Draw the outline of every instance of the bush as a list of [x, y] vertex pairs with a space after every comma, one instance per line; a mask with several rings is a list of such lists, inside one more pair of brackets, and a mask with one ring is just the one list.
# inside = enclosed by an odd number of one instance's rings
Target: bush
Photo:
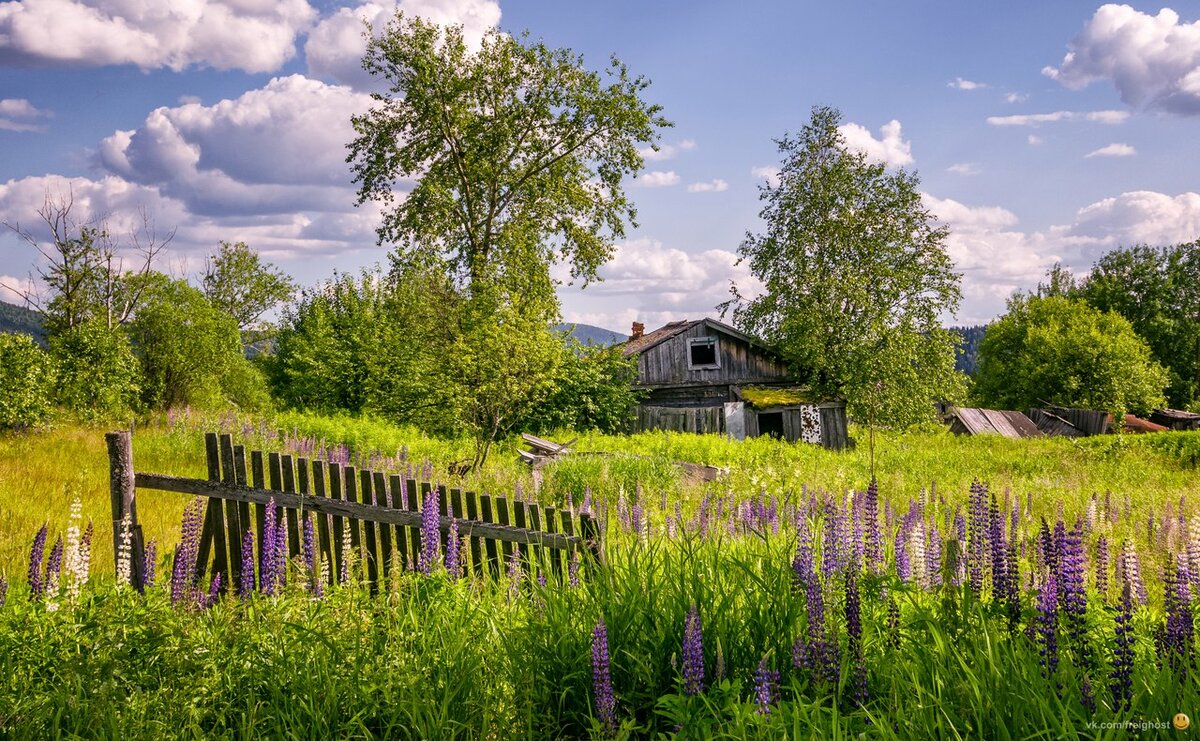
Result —
[[637, 376], [637, 358], [625, 358], [620, 347], [581, 346], [576, 340], [571, 340], [570, 352], [565, 353], [564, 360], [558, 371], [554, 391], [548, 399], [533, 410], [525, 426], [537, 432], [559, 429], [571, 429], [577, 431], [624, 432], [632, 420], [638, 394], [632, 388]]
[[0, 429], [22, 429], [38, 425], [49, 417], [51, 410], [50, 394], [54, 378], [52, 359], [27, 334], [0, 333], [0, 390]]
[[126, 335], [119, 329], [111, 330], [97, 321], [88, 321], [57, 333], [50, 339], [49, 352], [56, 365], [58, 382], [54, 394], [55, 402], [84, 420], [100, 420], [126, 415], [136, 405], [139, 388], [138, 364]]

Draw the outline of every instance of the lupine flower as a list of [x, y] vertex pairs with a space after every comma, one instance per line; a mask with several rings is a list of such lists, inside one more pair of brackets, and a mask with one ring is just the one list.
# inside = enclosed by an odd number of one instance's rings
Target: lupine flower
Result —
[[909, 556], [912, 579], [920, 586], [925, 588], [928, 584], [928, 579], [925, 549], [926, 541], [923, 521], [918, 518], [912, 523], [907, 541], [907, 551]]
[[896, 649], [900, 648], [902, 638], [899, 606], [894, 598], [889, 598], [887, 617], [887, 643], [891, 648]]
[[998, 602], [1004, 599], [1008, 592], [1007, 569], [1007, 560], [1008, 552], [1005, 534], [1005, 522], [993, 495], [991, 502], [989, 539], [991, 546], [991, 563], [993, 600]]
[[590, 488], [591, 487], [585, 486], [583, 503], [580, 510], [580, 514], [586, 514], [590, 515], [592, 511], [592, 500]]
[[243, 599], [248, 599], [252, 596], [255, 586], [255, 562], [253, 542], [253, 531], [248, 528], [244, 534], [241, 546], [241, 566], [239, 594]]
[[461, 575], [460, 552], [460, 543], [458, 535], [458, 530], [457, 519], [452, 518], [449, 528], [449, 533], [447, 541], [446, 568], [452, 578], [456, 579]]
[[47, 525], [44, 524], [36, 534], [30, 552], [28, 579], [32, 596], [36, 598], [43, 596], [45, 586], [42, 574], [45, 544], [48, 532]]
[[78, 599], [82, 582], [86, 580], [86, 574], [81, 578], [79, 572], [78, 560], [80, 555], [82, 506], [79, 497], [75, 496], [70, 506], [68, 518], [68, 525], [63, 555], [62, 582], [66, 592], [67, 600], [73, 603]]
[[57, 597], [58, 597], [62, 572], [63, 548], [63, 541], [60, 535], [56, 541], [47, 560], [45, 580], [45, 599], [47, 611], [54, 611], [58, 609]]
[[571, 588], [579, 588], [579, 568], [580, 564], [579, 557], [579, 553], [577, 550], [571, 552], [571, 557], [568, 564], [568, 582]]
[[845, 566], [842, 550], [842, 545], [844, 538], [843, 532], [845, 528], [844, 513], [833, 496], [826, 498], [823, 522], [823, 554], [821, 566], [821, 573], [828, 577], [834, 573], [842, 570]]
[[631, 531], [641, 539], [644, 535], [644, 508], [640, 499], [635, 501], [630, 509], [629, 518], [629, 526]]
[[755, 696], [757, 707], [756, 712], [762, 715], [769, 715], [775, 702], [776, 689], [779, 679], [780, 673], [770, 668], [767, 656], [763, 656], [754, 674], [755, 688]]
[[927, 576], [929, 583], [933, 586], [938, 587], [942, 586], [942, 540], [937, 528], [931, 520], [927, 535], [925, 553]]
[[1182, 675], [1191, 662], [1194, 651], [1194, 626], [1189, 579], [1189, 570], [1187, 562], [1178, 558], [1173, 564], [1168, 563], [1168, 578], [1164, 581], [1167, 591], [1165, 603], [1167, 609], [1166, 630], [1166, 646], [1171, 664], [1179, 670]]
[[616, 729], [615, 706], [615, 698], [611, 681], [610, 662], [606, 624], [602, 617], [593, 630], [592, 650], [593, 666], [593, 690], [597, 715], [606, 733], [611, 733]]
[[1121, 599], [1115, 621], [1115, 633], [1114, 654], [1110, 684], [1114, 708], [1119, 711], [1128, 705], [1132, 697], [1132, 676], [1134, 660], [1133, 609], [1133, 587], [1126, 580], [1122, 585]]
[[1085, 560], [1082, 541], [1082, 521], [1077, 521], [1075, 527], [1064, 536], [1059, 555], [1057, 582], [1059, 597], [1066, 619], [1069, 639], [1073, 648], [1082, 655], [1087, 649], [1086, 624], [1086, 591], [1084, 582]]
[[126, 512], [122, 518], [120, 529], [120, 542], [118, 549], [116, 563], [116, 575], [118, 588], [132, 585], [132, 518], [130, 512]]
[[1146, 589], [1140, 573], [1140, 561], [1136, 550], [1131, 541], [1125, 541], [1121, 558], [1122, 574], [1124, 581], [1130, 584], [1135, 598], [1139, 604], [1145, 605], [1147, 601]]
[[274, 553], [275, 547], [277, 526], [275, 501], [272, 496], [266, 507], [260, 552], [261, 563], [260, 568], [259, 588], [265, 595], [274, 595], [276, 591], [277, 580], [276, 575], [277, 560]]
[[853, 699], [858, 706], [864, 705], [868, 697], [867, 674], [862, 641], [861, 600], [856, 573], [852, 570], [846, 575], [844, 611], [849, 651], [854, 660]]
[[824, 597], [820, 581], [814, 577], [807, 586], [806, 595], [806, 607], [808, 622], [808, 655], [814, 679], [833, 682], [837, 680], [839, 661], [836, 643], [828, 639], [826, 627]]
[[287, 539], [287, 528], [282, 511], [277, 517], [277, 524], [275, 530], [275, 540], [273, 554], [275, 565], [276, 593], [280, 592], [287, 582], [288, 574], [288, 557], [289, 553]]
[[982, 594], [984, 575], [984, 564], [988, 546], [987, 539], [989, 527], [989, 520], [987, 512], [987, 487], [976, 479], [970, 486], [969, 502], [970, 528], [968, 534], [968, 559], [971, 591], [977, 597]]
[[306, 514], [304, 518], [302, 545], [302, 553], [309, 580], [310, 588], [314, 588], [318, 579], [317, 574], [317, 567], [313, 520], [310, 514]]
[[694, 604], [686, 615], [682, 647], [684, 687], [686, 694], [695, 696], [705, 691], [704, 662], [701, 623], [697, 608]]
[[800, 516], [797, 523], [798, 533], [797, 551], [793, 561], [794, 584], [800, 588], [804, 588], [815, 579], [813, 559], [813, 550], [811, 540], [811, 535], [806, 517]]
[[864, 557], [867, 570], [877, 572], [881, 570], [883, 557], [882, 550], [882, 537], [879, 526], [878, 507], [878, 487], [876, 479], [872, 477], [866, 492], [863, 508], [863, 516], [865, 532], [865, 540]]
[[187, 598], [194, 584], [200, 537], [203, 519], [204, 499], [196, 498], [189, 502], [185, 508], [181, 523], [181, 532], [180, 545], [177, 551], [173, 573], [171, 595], [173, 604], [179, 604]]
[[[342, 534], [342, 558], [339, 571], [339, 584], [345, 584], [349, 582], [350, 574], [350, 563], [353, 559], [352, 546], [349, 527], [344, 527]], [[413, 565], [410, 560], [409, 565], [410, 571]]]
[[89, 577], [92, 543], [94, 535], [94, 529], [92, 521], [90, 519], [87, 525], [80, 540], [78, 548], [78, 555], [75, 563], [76, 571], [75, 581], [79, 587], [87, 583]]
[[440, 544], [440, 518], [438, 512], [438, 503], [436, 489], [431, 489], [424, 499], [421, 520], [421, 550], [419, 557], [418, 568], [422, 574], [427, 576], [431, 574], [435, 565], [441, 561]]
[[1107, 538], [1102, 535], [1097, 538], [1095, 564], [1095, 589], [1101, 595], [1102, 599], [1106, 599], [1108, 587], [1109, 550]]
[[1191, 581], [1191, 589], [1193, 594], [1200, 594], [1200, 515], [1195, 515], [1191, 518], [1188, 530], [1188, 537], [1187, 552], [1190, 568], [1189, 573]]
[[1050, 678], [1055, 676], [1058, 663], [1057, 628], [1057, 612], [1058, 594], [1057, 575], [1052, 569], [1038, 594], [1036, 626], [1040, 660], [1043, 677]]
[[202, 606], [206, 608], [211, 607], [216, 604], [220, 597], [220, 590], [222, 582], [222, 572], [215, 572], [212, 577], [207, 597]]
[[143, 563], [144, 587], [148, 588], [153, 586], [156, 580], [157, 570], [157, 542], [155, 538], [145, 545], [143, 557]]
[[514, 542], [512, 553], [510, 554], [507, 572], [508, 578], [510, 585], [510, 596], [515, 596], [519, 592], [524, 573], [521, 563], [521, 553], [520, 544]]
[[0, 576], [0, 609], [5, 605], [8, 588], [8, 581], [6, 577]]

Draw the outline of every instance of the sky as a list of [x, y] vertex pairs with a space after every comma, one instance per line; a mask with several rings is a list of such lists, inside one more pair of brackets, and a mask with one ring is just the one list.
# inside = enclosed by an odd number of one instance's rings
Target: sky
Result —
[[[846, 143], [885, 165], [918, 173], [925, 205], [951, 231], [946, 246], [962, 277], [963, 302], [951, 324], [981, 324], [1001, 314], [1013, 290], [1032, 289], [1055, 261], [1084, 272], [1108, 249], [1140, 243], [1170, 245], [1200, 237], [1200, 1], [1163, 6], [1013, 0], [1007, 3], [863, 2], [595, 2], [459, 0], [19, 0], [0, 3], [0, 219], [41, 238], [37, 211], [48, 199], [72, 198], [80, 220], [105, 218], [113, 234], [129, 235], [149, 216], [160, 237], [175, 231], [158, 267], [175, 275], [192, 277], [221, 240], [246, 242], [305, 285], [386, 261], [387, 246], [377, 245], [378, 206], [355, 206], [356, 190], [345, 158], [352, 114], [367, 110], [380, 83], [361, 71], [364, 21], [378, 27], [398, 10], [462, 27], [475, 40], [491, 26], [580, 52], [588, 68], [601, 69], [613, 54], [653, 83], [645, 93], [673, 123], [639, 177], [626, 183], [639, 215], [595, 284], [559, 288], [564, 318], [626, 332], [634, 320], [651, 327], [676, 319], [715, 316], [732, 283], [751, 293], [757, 284], [736, 253], [747, 233], [761, 231], [759, 189], [773, 177], [780, 158], [774, 140], [800, 129], [818, 104], [842, 110]], [[4, 229], [0, 250], [0, 299], [15, 301], [40, 259], [35, 248]]]

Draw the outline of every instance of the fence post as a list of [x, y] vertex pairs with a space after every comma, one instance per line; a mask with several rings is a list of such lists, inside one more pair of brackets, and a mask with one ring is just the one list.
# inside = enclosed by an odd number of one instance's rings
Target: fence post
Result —
[[140, 592], [144, 592], [144, 549], [141, 527], [137, 520], [136, 503], [135, 472], [133, 464], [131, 432], [123, 430], [106, 433], [106, 441], [110, 467], [110, 491], [113, 525], [114, 566], [119, 570], [123, 522], [128, 512], [130, 519], [131, 536], [130, 571], [132, 585]]

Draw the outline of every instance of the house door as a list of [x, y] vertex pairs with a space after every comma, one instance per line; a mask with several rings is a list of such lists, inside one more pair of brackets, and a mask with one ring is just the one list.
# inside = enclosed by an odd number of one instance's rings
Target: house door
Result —
[[759, 434], [765, 436], [770, 436], [782, 439], [784, 437], [783, 412], [761, 412], [757, 414]]

